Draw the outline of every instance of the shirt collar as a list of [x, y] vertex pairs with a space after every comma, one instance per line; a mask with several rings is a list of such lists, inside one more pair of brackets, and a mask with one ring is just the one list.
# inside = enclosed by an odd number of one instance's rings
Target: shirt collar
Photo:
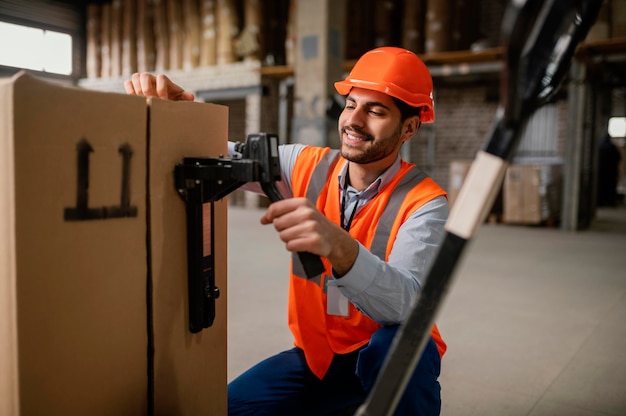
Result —
[[[401, 158], [399, 153], [396, 159], [391, 166], [387, 169], [363, 191], [360, 194], [362, 198], [370, 198], [378, 194], [379, 190], [383, 188], [387, 184], [388, 184], [400, 169], [401, 163]], [[339, 190], [343, 190], [345, 186], [346, 176], [348, 164], [347, 160], [338, 176]], [[347, 189], [353, 189], [350, 185]]]

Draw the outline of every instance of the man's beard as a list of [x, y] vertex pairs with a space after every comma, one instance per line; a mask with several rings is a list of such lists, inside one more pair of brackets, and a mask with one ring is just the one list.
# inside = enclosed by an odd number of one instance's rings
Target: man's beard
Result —
[[[398, 129], [391, 135], [374, 141], [374, 137], [359, 130], [360, 129], [351, 128], [347, 131], [353, 131], [358, 134], [365, 136], [367, 141], [373, 144], [372, 145], [363, 150], [361, 150], [345, 146], [342, 138], [341, 150], [342, 157], [353, 163], [364, 164], [372, 163], [381, 160], [395, 152], [402, 132], [402, 125], [400, 125]], [[344, 127], [341, 132], [341, 138], [347, 129], [346, 128]]]

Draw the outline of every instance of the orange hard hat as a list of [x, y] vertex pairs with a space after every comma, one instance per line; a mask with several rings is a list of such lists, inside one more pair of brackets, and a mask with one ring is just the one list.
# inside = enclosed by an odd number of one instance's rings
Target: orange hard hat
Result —
[[367, 52], [357, 61], [352, 70], [345, 80], [336, 82], [335, 87], [339, 94], [346, 95], [350, 92], [351, 88], [355, 87], [382, 92], [398, 99], [414, 107], [424, 107], [420, 119], [422, 123], [429, 123], [434, 121], [433, 85], [431, 75], [425, 64], [411, 51], [396, 47], [380, 47]]

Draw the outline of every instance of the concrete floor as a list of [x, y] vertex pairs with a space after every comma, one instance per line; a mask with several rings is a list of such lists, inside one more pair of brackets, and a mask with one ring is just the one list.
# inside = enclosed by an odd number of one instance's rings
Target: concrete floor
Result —
[[[440, 307], [437, 322], [449, 349], [444, 357], [441, 377], [443, 406], [442, 416], [622, 416], [626, 415], [626, 208], [600, 210], [591, 230], [573, 233], [550, 228], [485, 224], [468, 246], [457, 269], [451, 291]], [[228, 376], [230, 380], [261, 359], [291, 346], [292, 341], [286, 322], [288, 256], [272, 227], [259, 225], [263, 209], [231, 207], [229, 211], [229, 279]]]

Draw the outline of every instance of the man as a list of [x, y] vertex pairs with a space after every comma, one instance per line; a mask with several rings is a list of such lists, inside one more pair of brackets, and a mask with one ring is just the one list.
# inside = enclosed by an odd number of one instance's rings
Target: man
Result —
[[[339, 150], [301, 145], [281, 146], [279, 155], [283, 174], [281, 189], [286, 199], [271, 204], [261, 219], [262, 224], [273, 224], [289, 252], [311, 252], [322, 257], [327, 271], [312, 279], [306, 279], [297, 256], [293, 256], [289, 292], [289, 325], [295, 340], [294, 348], [264, 360], [231, 382], [228, 389], [229, 415], [330, 415], [349, 414], [365, 400], [374, 383], [398, 326], [409, 313], [443, 237], [448, 208], [445, 192], [420, 170], [399, 158], [401, 145], [415, 135], [421, 123], [434, 121], [432, 80], [427, 68], [414, 53], [400, 48], [383, 47], [364, 53], [345, 80], [335, 83], [336, 90], [347, 98], [339, 119], [338, 130], [341, 145]], [[440, 411], [440, 389], [438, 381], [441, 357], [447, 348], [434, 326], [430, 340], [397, 409], [397, 415], [438, 415]], [[136, 74], [124, 84], [128, 93], [184, 100], [194, 99], [192, 95], [162, 75]]]
[[605, 133], [599, 145], [598, 162], [598, 175], [597, 182], [598, 186], [597, 197], [597, 205], [603, 207], [616, 207], [619, 203], [619, 197], [617, 188], [619, 181], [619, 164], [621, 159], [621, 155], [619, 150], [612, 140], [609, 134]]

